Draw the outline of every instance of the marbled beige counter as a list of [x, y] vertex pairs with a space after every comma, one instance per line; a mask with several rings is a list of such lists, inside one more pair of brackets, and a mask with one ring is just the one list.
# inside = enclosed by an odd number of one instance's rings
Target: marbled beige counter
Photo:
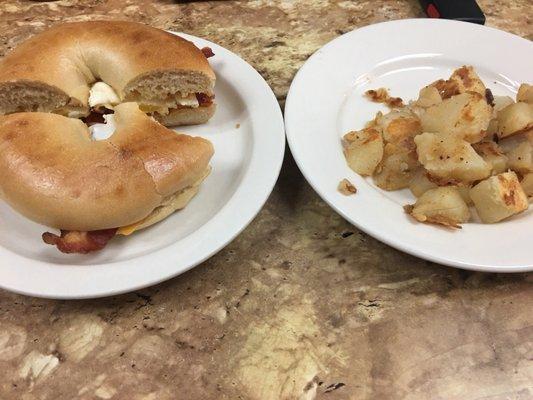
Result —
[[[503, 275], [472, 273], [441, 267], [400, 253], [366, 236], [341, 219], [311, 190], [288, 155], [279, 183], [261, 214], [230, 246], [194, 270], [163, 284], [139, 292], [107, 299], [69, 302], [33, 299], [0, 291], [0, 399], [135, 399], [153, 400], [180, 399], [469, 399], [533, 399], [533, 274]], [[292, 76], [311, 53], [335, 36], [359, 26], [385, 20], [421, 16], [418, 4], [415, 0], [337, 1], [332, 0], [220, 1], [179, 4], [169, 1], [88, 0], [45, 2], [5, 0], [0, 3], [0, 55], [31, 34], [57, 22], [90, 19], [130, 19], [206, 37], [238, 53], [260, 71], [273, 88], [282, 105]], [[533, 39], [531, 0], [479, 0], [488, 17], [488, 24]]]

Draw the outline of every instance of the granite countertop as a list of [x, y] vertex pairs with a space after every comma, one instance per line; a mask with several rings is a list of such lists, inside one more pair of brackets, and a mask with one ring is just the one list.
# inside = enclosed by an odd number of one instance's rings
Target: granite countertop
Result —
[[[363, 234], [334, 213], [309, 187], [288, 154], [278, 184], [263, 210], [251, 225], [227, 248], [190, 272], [157, 286], [134, 293], [105, 299], [80, 301], [55, 301], [30, 298], [0, 291], [0, 399], [126, 399], [137, 400], [196, 399], [361, 399], [533, 399], [533, 274], [499, 275], [467, 272], [436, 265], [399, 252]], [[336, 36], [360, 26], [386, 20], [423, 16], [416, 0], [294, 0], [216, 1], [181, 4], [167, 0], [66, 0], [47, 2], [4, 0], [0, 3], [0, 56], [28, 36], [58, 22], [92, 19], [127, 19], [201, 36], [216, 42], [241, 55], [265, 77], [282, 105], [293, 75], [312, 52]], [[478, 0], [487, 15], [487, 24], [533, 39], [531, 0]]]

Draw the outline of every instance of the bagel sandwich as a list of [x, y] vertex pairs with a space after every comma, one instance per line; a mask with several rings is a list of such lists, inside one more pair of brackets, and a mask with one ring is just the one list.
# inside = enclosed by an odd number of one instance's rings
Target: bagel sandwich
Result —
[[129, 235], [163, 220], [175, 211], [184, 208], [198, 191], [201, 183], [210, 172], [209, 162], [213, 154], [213, 146], [208, 140], [177, 133], [165, 127], [141, 111], [136, 103], [128, 102], [115, 106], [115, 131], [108, 139], [93, 140], [88, 127], [80, 120], [52, 113], [36, 112], [23, 112], [0, 116], [0, 197], [14, 209], [33, 221], [61, 231], [60, 235], [48, 232], [43, 234], [44, 243], [56, 245], [60, 251], [67, 253], [85, 253], [103, 248], [114, 235]]
[[0, 114], [5, 115], [20, 112], [48, 112], [74, 118], [88, 118], [93, 113], [111, 112], [117, 104], [125, 102], [137, 102], [141, 110], [167, 126], [205, 123], [215, 113], [214, 93], [215, 75], [206, 58], [213, 55], [209, 48], [199, 49], [193, 43], [173, 34], [135, 22], [115, 21], [90, 21], [59, 24], [32, 37], [20, 44], [0, 60]]

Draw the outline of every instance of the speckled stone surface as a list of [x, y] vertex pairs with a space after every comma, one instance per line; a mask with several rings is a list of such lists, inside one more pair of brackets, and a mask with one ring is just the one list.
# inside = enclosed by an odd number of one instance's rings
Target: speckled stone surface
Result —
[[[266, 206], [253, 223], [225, 250], [190, 272], [158, 286], [135, 293], [106, 299], [68, 302], [36, 299], [0, 292], [0, 399], [125, 399], [138, 400], [197, 399], [242, 399], [265, 400], [290, 399], [463, 399], [474, 400], [533, 399], [533, 274], [501, 275], [465, 272], [438, 266], [395, 251], [360, 232], [336, 215], [309, 187], [288, 155], [281, 177]], [[282, 105], [293, 75], [310, 54], [329, 40], [356, 27], [385, 20], [422, 16], [416, 0], [336, 0], [220, 1], [179, 4], [171, 1], [93, 0], [67, 0], [48, 2], [3, 0], [0, 4], [0, 56], [29, 35], [57, 22], [90, 19], [128, 19], [206, 37], [241, 55], [265, 76]], [[533, 39], [531, 0], [479, 0], [487, 15], [487, 24]]]

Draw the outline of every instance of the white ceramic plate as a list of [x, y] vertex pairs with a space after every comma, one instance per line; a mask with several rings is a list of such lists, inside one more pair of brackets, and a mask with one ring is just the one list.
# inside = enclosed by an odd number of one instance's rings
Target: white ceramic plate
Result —
[[268, 85], [250, 65], [233, 53], [211, 42], [180, 33], [199, 47], [210, 46], [216, 55], [209, 60], [217, 75], [215, 92], [218, 105], [216, 114], [206, 125], [178, 128], [182, 132], [206, 138], [213, 142], [215, 149], [210, 176], [205, 180], [198, 194], [184, 210], [177, 212], [162, 222], [128, 237], [116, 237], [102, 251], [84, 255], [61, 254], [55, 247], [46, 245], [41, 241], [41, 234], [49, 228], [31, 222], [13, 211], [4, 203], [0, 203], [0, 286], [11, 291], [40, 297], [61, 298], [88, 298], [117, 294], [152, 285], [177, 275], [197, 265], [221, 249], [242, 231], [259, 211], [268, 197], [278, 177], [283, 158], [285, 141], [282, 115], [277, 100]]
[[[464, 224], [462, 230], [450, 231], [446, 229], [414, 222], [403, 212], [402, 205], [414, 202], [414, 198], [408, 190], [389, 192], [378, 189], [371, 180], [362, 178], [347, 167], [342, 151], [340, 139], [348, 130], [359, 129], [379, 111], [387, 109], [364, 99], [362, 95], [367, 89], [385, 87], [391, 89], [391, 94], [406, 99], [415, 99], [421, 87], [439, 78], [447, 78], [455, 68], [465, 64], [473, 65], [485, 83], [497, 95], [515, 95], [520, 82], [533, 82], [533, 44], [529, 41], [505, 32], [473, 24], [446, 20], [417, 19], [388, 22], [365, 27], [346, 34], [334, 40], [315, 53], [303, 66], [292, 83], [286, 103], [285, 113], [287, 138], [293, 155], [305, 177], [322, 198], [346, 219], [370, 235], [400, 250], [438, 263], [468, 269], [498, 272], [528, 271], [533, 269], [533, 254], [531, 250], [531, 238], [533, 234], [533, 212], [530, 210], [504, 222], [492, 225], [473, 223]], [[342, 178], [348, 178], [359, 189], [355, 196], [344, 196], [337, 191], [337, 185]]]

